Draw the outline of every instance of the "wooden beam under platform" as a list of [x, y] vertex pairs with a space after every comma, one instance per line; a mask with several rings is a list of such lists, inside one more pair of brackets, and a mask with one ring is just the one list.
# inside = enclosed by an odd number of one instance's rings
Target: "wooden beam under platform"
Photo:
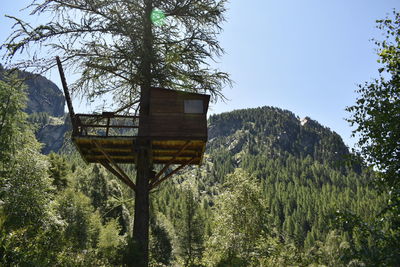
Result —
[[136, 186], [126, 173], [119, 167], [117, 163], [115, 163], [107, 153], [101, 146], [97, 141], [93, 140], [93, 143], [97, 148], [104, 156], [107, 160], [108, 161], [101, 161], [100, 163], [108, 170], [116, 176], [123, 182], [136, 192]]
[[112, 167], [108, 162], [104, 161], [105, 162], [101, 162], [100, 164], [113, 174], [129, 187], [136, 192], [136, 185], [129, 179], [127, 179]]
[[166, 170], [176, 159], [190, 144], [192, 142], [188, 141], [184, 144], [184, 145], [170, 161], [166, 163], [166, 165], [158, 172], [154, 178], [154, 181], [158, 180], [160, 177]]
[[154, 181], [150, 183], [150, 190], [151, 190], [170, 177], [179, 171], [183, 168], [187, 166], [193, 162], [196, 158], [197, 157], [194, 157], [185, 163], [181, 165], [177, 168], [163, 177], [163, 178], [155, 180]]

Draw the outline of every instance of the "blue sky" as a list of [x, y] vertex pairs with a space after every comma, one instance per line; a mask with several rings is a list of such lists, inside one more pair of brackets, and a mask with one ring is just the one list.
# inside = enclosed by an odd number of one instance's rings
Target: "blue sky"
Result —
[[[343, 109], [355, 102], [355, 90], [357, 85], [378, 76], [378, 64], [374, 46], [370, 39], [374, 37], [380, 38], [380, 32], [375, 29], [375, 20], [383, 18], [395, 8], [400, 9], [400, 0], [250, 0], [231, 0], [228, 6], [227, 21], [223, 26], [224, 30], [219, 39], [227, 53], [219, 61], [218, 68], [231, 74], [234, 83], [233, 88], [226, 88], [224, 94], [230, 100], [225, 103], [220, 102], [211, 106], [210, 113], [219, 113], [236, 109], [256, 107], [268, 105], [290, 110], [300, 117], [309, 116], [340, 134], [348, 145], [352, 146], [355, 141], [350, 138], [351, 128], [343, 118], [350, 116]], [[2, 2], [0, 9], [0, 42], [4, 41], [10, 32], [11, 21], [4, 18], [4, 14], [23, 16], [18, 10], [26, 5], [26, 0]], [[49, 77], [59, 85], [59, 78], [54, 73]]]

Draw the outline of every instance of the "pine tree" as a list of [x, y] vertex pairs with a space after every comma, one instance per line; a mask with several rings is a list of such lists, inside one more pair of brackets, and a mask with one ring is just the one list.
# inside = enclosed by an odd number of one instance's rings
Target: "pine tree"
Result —
[[176, 226], [178, 239], [178, 242], [180, 246], [180, 256], [182, 257], [185, 267], [195, 266], [195, 264], [200, 262], [203, 250], [204, 228], [204, 223], [200, 213], [200, 207], [198, 201], [196, 201], [195, 196], [191, 188], [185, 188], [181, 194], [183, 195], [183, 201], [179, 216], [178, 225]]

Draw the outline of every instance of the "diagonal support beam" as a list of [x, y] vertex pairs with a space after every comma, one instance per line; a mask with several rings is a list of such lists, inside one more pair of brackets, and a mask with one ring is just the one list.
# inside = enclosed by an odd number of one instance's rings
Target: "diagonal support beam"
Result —
[[150, 186], [150, 190], [154, 188], [164, 181], [170, 177], [174, 174], [181, 170], [183, 168], [187, 166], [193, 162], [196, 158], [195, 156], [185, 163], [181, 165], [177, 168], [168, 174], [166, 175], [162, 178], [151, 183]]
[[106, 165], [107, 165], [113, 169], [113, 171], [104, 165], [108, 170], [114, 174], [116, 174], [114, 172], [118, 173], [117, 177], [121, 179], [123, 182], [127, 183], [129, 187], [131, 187], [136, 193], [136, 186], [125, 172], [120, 168], [104, 150], [98, 142], [94, 141], [94, 140], [92, 141], [97, 148], [111, 164], [111, 165], [107, 163]]
[[136, 192], [136, 188], [134, 183], [130, 180], [126, 180], [124, 176], [122, 175], [111, 166], [108, 162], [104, 161], [100, 164], [104, 167], [118, 178], [129, 187]]
[[167, 169], [175, 160], [179, 155], [181, 155], [184, 150], [190, 145], [191, 141], [187, 141], [184, 145], [171, 160], [167, 162], [165, 166], [158, 172], [154, 178], [154, 181], [151, 183], [155, 183]]

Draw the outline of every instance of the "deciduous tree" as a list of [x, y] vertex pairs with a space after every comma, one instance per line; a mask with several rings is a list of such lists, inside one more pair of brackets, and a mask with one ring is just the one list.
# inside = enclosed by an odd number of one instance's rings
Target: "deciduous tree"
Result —
[[378, 176], [377, 182], [384, 194], [389, 194], [389, 202], [385, 209], [386, 217], [391, 223], [391, 243], [389, 246], [397, 249], [390, 249], [390, 255], [385, 255], [393, 262], [399, 262], [400, 254], [398, 243], [400, 239], [400, 13], [394, 10], [391, 18], [382, 20], [378, 20], [378, 29], [382, 30], [384, 41], [375, 40], [378, 50], [379, 61], [383, 66], [378, 70], [381, 73], [379, 78], [359, 86], [357, 92], [359, 95], [355, 105], [347, 108], [352, 115], [349, 122], [356, 127], [353, 133], [360, 137], [358, 144], [361, 154], [369, 165], [375, 170]]

